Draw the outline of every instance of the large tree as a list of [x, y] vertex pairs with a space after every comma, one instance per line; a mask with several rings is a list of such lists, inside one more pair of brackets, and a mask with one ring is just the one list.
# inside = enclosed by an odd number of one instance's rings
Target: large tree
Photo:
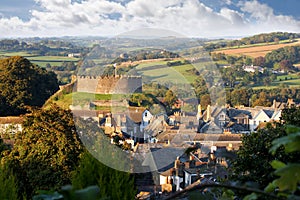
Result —
[[100, 162], [87, 151], [82, 155], [78, 169], [74, 172], [72, 181], [72, 185], [77, 189], [82, 189], [89, 186], [94, 185], [98, 185], [100, 188], [101, 197], [109, 197], [112, 199], [119, 199], [130, 200], [135, 198], [136, 192], [134, 185], [134, 181], [133, 176], [126, 172], [122, 172], [111, 168], [107, 166]]
[[58, 81], [56, 76], [53, 72], [49, 72], [31, 63], [28, 59], [18, 56], [12, 57], [0, 60], [0, 102], [1, 100], [0, 109], [0, 116], [15, 115], [22, 114], [26, 112], [28, 106], [35, 106], [39, 107], [43, 105], [46, 100], [54, 93], [58, 90]]
[[[234, 178], [243, 182], [255, 182], [259, 184], [260, 189], [264, 189], [269, 183], [273, 181], [276, 177], [274, 173], [275, 169], [271, 165], [272, 160], [279, 160], [286, 163], [293, 163], [299, 161], [300, 152], [286, 154], [284, 150], [283, 145], [274, 152], [270, 151], [273, 145], [272, 142], [277, 139], [282, 137], [287, 136], [285, 125], [279, 123], [277, 124], [270, 124], [266, 127], [248, 135], [243, 136], [242, 145], [238, 152], [238, 156], [233, 166]], [[283, 111], [283, 121], [288, 125], [299, 125], [299, 109], [294, 108], [292, 109], [288, 109]]]
[[23, 131], [19, 133], [15, 136], [15, 141], [13, 149], [8, 156], [4, 157], [3, 160], [13, 171], [17, 178], [17, 182], [19, 189], [19, 194], [21, 195], [25, 194], [28, 199], [38, 190], [45, 189], [43, 190], [57, 189], [61, 186], [70, 183], [71, 177], [71, 173], [76, 167], [79, 161], [79, 156], [82, 151], [82, 145], [76, 132], [72, 114], [70, 111], [63, 110], [56, 105], [52, 105], [48, 110], [39, 110], [28, 116], [23, 124]]

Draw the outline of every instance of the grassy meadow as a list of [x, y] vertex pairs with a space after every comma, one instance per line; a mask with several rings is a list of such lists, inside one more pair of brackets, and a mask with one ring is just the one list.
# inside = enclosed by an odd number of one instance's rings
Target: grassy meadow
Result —
[[38, 65], [41, 67], [46, 67], [47, 62], [48, 63], [52, 66], [58, 66], [62, 65], [63, 62], [71, 62], [71, 61], [75, 62], [75, 63], [79, 61], [79, 58], [75, 58], [64, 56], [40, 56], [26, 52], [20, 51], [22, 52], [0, 52], [0, 57], [1, 57], [20, 56], [25, 57], [33, 63]]

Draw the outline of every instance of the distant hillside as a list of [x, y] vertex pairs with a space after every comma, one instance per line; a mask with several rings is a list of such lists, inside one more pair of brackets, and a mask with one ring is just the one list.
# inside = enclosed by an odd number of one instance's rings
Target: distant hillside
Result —
[[205, 49], [209, 51], [213, 51], [217, 49], [225, 48], [229, 48], [233, 47], [237, 48], [249, 45], [261, 44], [263, 43], [274, 44], [278, 44], [283, 42], [285, 43], [289, 42], [293, 42], [295, 39], [300, 38], [300, 33], [296, 33], [278, 32], [274, 32], [272, 33], [265, 33], [243, 38], [239, 40], [221, 41], [223, 42], [213, 43], [208, 43], [205, 47]]
[[263, 43], [260, 45], [241, 46], [238, 48], [228, 48], [214, 51], [214, 53], [223, 53], [227, 55], [244, 55], [249, 56], [255, 58], [260, 56], [264, 57], [267, 54], [273, 51], [284, 47], [291, 46], [295, 46], [300, 45], [300, 39], [297, 39], [292, 42], [288, 42], [280, 44], [275, 44], [273, 43], [269, 44]]

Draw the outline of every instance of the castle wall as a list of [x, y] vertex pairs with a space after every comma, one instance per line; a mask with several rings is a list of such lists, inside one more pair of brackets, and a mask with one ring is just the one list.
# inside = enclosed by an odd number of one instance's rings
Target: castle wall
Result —
[[86, 92], [100, 94], [119, 94], [138, 93], [142, 92], [142, 78], [138, 76], [112, 76], [98, 77], [82, 76], [78, 76], [77, 79], [77, 91], [80, 92]]

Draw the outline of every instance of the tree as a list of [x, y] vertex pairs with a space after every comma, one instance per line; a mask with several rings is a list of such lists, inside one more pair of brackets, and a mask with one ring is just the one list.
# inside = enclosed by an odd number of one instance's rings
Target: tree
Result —
[[14, 147], [9, 156], [5, 157], [4, 160], [13, 171], [17, 178], [17, 182], [19, 187], [19, 194], [25, 193], [27, 198], [31, 198], [35, 191], [40, 190], [58, 189], [59, 187], [70, 183], [71, 173], [77, 165], [79, 160], [79, 156], [82, 150], [81, 143], [75, 129], [72, 113], [69, 111], [63, 110], [54, 104], [48, 110], [38, 110], [27, 116], [23, 124], [23, 131], [16, 134]]
[[280, 69], [285, 70], [283, 71], [287, 71], [291, 69], [292, 69], [293, 65], [289, 60], [283, 60], [278, 64], [280, 65]]
[[264, 66], [265, 64], [265, 58], [263, 56], [259, 56], [260, 57], [256, 57], [254, 60], [253, 64], [256, 66]]
[[204, 94], [206, 95], [201, 96], [200, 101], [201, 106], [206, 109], [207, 106], [210, 105], [211, 105], [211, 99], [209, 94]]
[[15, 200], [19, 199], [18, 196], [18, 191], [15, 177], [11, 171], [7, 166], [3, 165], [1, 166], [0, 167], [0, 199], [6, 200]]
[[253, 64], [253, 60], [249, 57], [246, 57], [245, 61], [245, 65], [252, 65]]
[[85, 151], [82, 156], [80, 162], [79, 166], [73, 174], [72, 183], [75, 189], [82, 189], [89, 186], [94, 185], [98, 185], [100, 188], [101, 197], [109, 197], [112, 199], [119, 199], [130, 200], [135, 198], [136, 191], [134, 185], [134, 180], [132, 176], [128, 173], [115, 170], [103, 164], [93, 157], [89, 152]]
[[174, 92], [172, 90], [168, 90], [166, 93], [166, 95], [164, 99], [164, 101], [168, 108], [171, 109], [174, 104], [178, 99]]
[[268, 106], [270, 105], [270, 101], [268, 100], [267, 95], [266, 93], [262, 91], [262, 92], [259, 93], [259, 98], [255, 100], [252, 106], [254, 107], [257, 106]]
[[236, 89], [232, 91], [230, 97], [231, 97], [230, 101], [231, 99], [231, 104], [234, 106], [244, 105], [248, 105], [249, 101], [249, 91], [247, 89], [243, 88], [241, 89]]
[[200, 98], [202, 95], [207, 94], [208, 94], [208, 89], [206, 85], [206, 83], [202, 76], [198, 76], [194, 81], [192, 85], [193, 85], [195, 92], [198, 98]]
[[0, 110], [4, 111], [0, 115], [4, 116], [9, 115], [15, 115], [24, 114], [27, 110], [27, 106], [42, 106], [47, 99], [58, 90], [58, 82], [56, 76], [53, 72], [48, 72], [44, 69], [38, 67], [25, 58], [16, 56], [0, 60], [0, 97], [5, 103], [0, 105]]
[[286, 125], [293, 123], [298, 126], [299, 122], [299, 107], [298, 109], [284, 110], [282, 116], [284, 122], [285, 120], [285, 125], [278, 123], [268, 124], [265, 129], [261, 129], [248, 135], [243, 136], [242, 145], [237, 154], [237, 158], [233, 164], [233, 173], [234, 171], [233, 179], [243, 182], [251, 181], [259, 184], [259, 188], [263, 190], [264, 188], [276, 178], [271, 162], [274, 160], [279, 160], [286, 163], [290, 163], [299, 161], [300, 152], [295, 152], [288, 154], [285, 151], [283, 147], [279, 145], [272, 153], [271, 149], [275, 140], [284, 137], [288, 135], [285, 126]]

